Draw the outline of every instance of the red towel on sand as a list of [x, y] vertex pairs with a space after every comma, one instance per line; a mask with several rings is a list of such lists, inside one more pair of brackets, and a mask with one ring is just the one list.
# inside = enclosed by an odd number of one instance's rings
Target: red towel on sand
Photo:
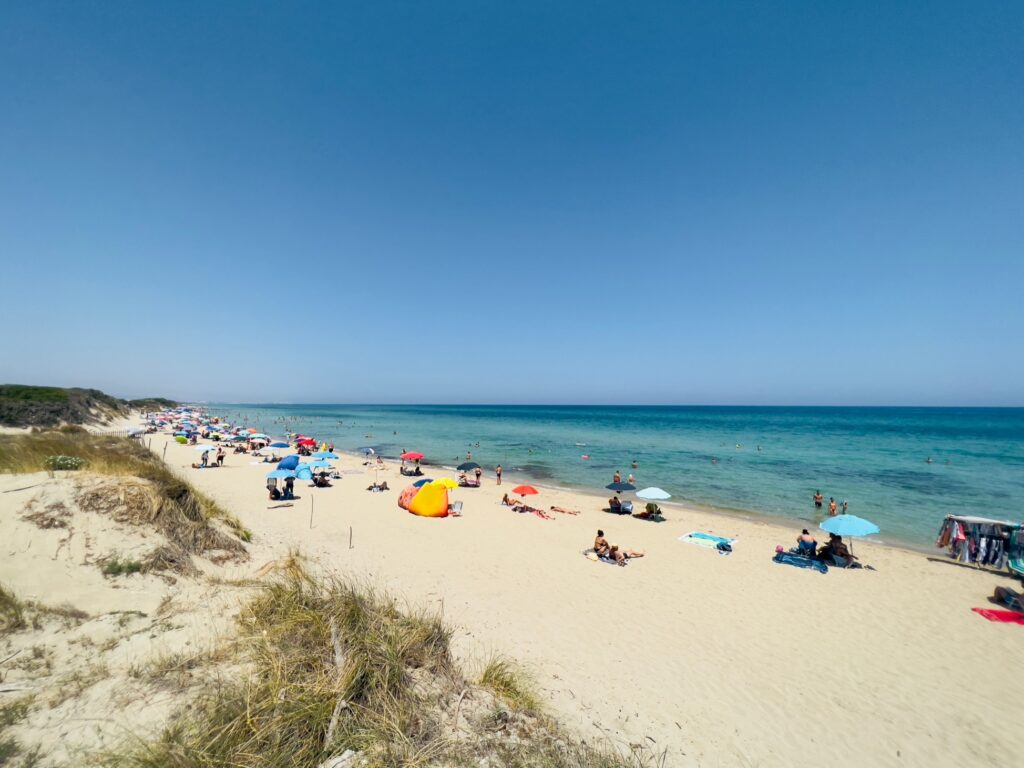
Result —
[[1018, 613], [1013, 611], [978, 608], [972, 608], [972, 610], [990, 621], [1004, 623], [1012, 623], [1024, 625], [1024, 614]]

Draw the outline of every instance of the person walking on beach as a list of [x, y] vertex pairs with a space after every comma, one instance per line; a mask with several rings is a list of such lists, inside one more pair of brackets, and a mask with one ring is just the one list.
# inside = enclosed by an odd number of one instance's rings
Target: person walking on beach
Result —
[[495, 467], [496, 480], [496, 484], [500, 486], [501, 485], [502, 471], [502, 467], [500, 464]]
[[481, 484], [482, 470], [479, 466], [474, 469], [477, 484], [479, 485]]
[[823, 496], [819, 489], [813, 497], [814, 504], [816, 508], [821, 509], [823, 502]]
[[216, 460], [218, 467], [222, 467], [225, 457], [225, 453], [223, 447], [218, 447], [216, 456]]
[[837, 512], [837, 504], [834, 497], [830, 497], [829, 503], [828, 512], [830, 516], [836, 516]]

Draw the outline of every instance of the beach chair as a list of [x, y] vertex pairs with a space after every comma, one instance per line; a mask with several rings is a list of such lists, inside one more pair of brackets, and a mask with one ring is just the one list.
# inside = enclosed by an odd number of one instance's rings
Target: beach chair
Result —
[[1018, 529], [1011, 533], [1009, 543], [1007, 565], [1008, 570], [1020, 577], [1024, 578], [1024, 531]]
[[620, 507], [620, 512], [623, 514], [633, 514], [633, 503], [630, 501], [622, 501]]
[[448, 509], [450, 515], [455, 516], [461, 516], [463, 505], [463, 501], [455, 501], [457, 502], [450, 503]]

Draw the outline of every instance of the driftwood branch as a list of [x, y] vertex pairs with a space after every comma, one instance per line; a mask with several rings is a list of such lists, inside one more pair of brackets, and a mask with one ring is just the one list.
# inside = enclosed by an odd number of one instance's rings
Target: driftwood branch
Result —
[[[344, 663], [344, 653], [335, 617], [330, 617], [329, 624], [334, 655], [334, 663], [339, 683], [343, 673]], [[324, 748], [328, 749], [331, 743], [342, 711], [347, 708], [348, 704], [340, 695], [333, 711], [325, 737]]]

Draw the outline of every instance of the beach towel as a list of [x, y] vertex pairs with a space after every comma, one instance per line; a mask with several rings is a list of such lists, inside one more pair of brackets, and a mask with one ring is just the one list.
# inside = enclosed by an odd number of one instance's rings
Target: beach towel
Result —
[[[590, 560], [597, 562], [601, 562], [613, 565], [617, 565], [617, 562], [613, 558], [606, 556], [598, 556], [593, 548], [588, 548], [581, 553]], [[623, 562], [628, 563], [628, 558]]]
[[1013, 611], [979, 608], [975, 607], [970, 609], [992, 622], [1005, 623], [1010, 623], [1024, 625], [1024, 614]]
[[[716, 550], [723, 554], [728, 554], [737, 539], [718, 536], [698, 531], [693, 531], [677, 538], [680, 541], [696, 545], [708, 549]], [[728, 545], [730, 550], [719, 549], [719, 545]]]
[[773, 561], [780, 564], [784, 564], [802, 568], [808, 568], [813, 569], [823, 574], [828, 573], [828, 565], [821, 561], [813, 559], [808, 556], [784, 552], [774, 554]]

